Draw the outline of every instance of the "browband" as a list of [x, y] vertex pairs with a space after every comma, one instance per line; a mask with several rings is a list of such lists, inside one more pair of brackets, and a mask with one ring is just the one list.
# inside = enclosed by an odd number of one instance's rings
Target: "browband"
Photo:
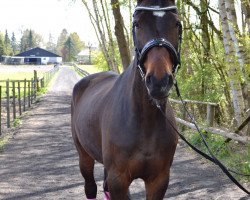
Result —
[[177, 10], [177, 7], [176, 6], [162, 7], [149, 7], [137, 6], [135, 9], [135, 11], [143, 11], [141, 10], [148, 11], [164, 11]]

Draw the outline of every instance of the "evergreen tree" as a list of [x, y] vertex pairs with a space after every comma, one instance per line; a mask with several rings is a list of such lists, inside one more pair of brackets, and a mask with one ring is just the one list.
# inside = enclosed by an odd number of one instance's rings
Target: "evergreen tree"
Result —
[[71, 38], [72, 37], [68, 37], [68, 38], [65, 43], [64, 46], [64, 48], [66, 52], [66, 60], [70, 62], [74, 60], [76, 57], [76, 50], [75, 46], [76, 46], [74, 42]]
[[29, 34], [28, 41], [28, 45], [29, 49], [31, 49], [35, 47], [35, 46], [34, 42], [35, 44], [32, 31], [30, 29]]
[[51, 33], [49, 35], [49, 40], [46, 44], [46, 49], [51, 52], [56, 53], [57, 53], [56, 50], [56, 45], [53, 41], [53, 37]]
[[8, 31], [6, 29], [4, 40], [4, 50], [6, 55], [13, 55], [13, 52], [11, 46], [11, 41], [8, 35]]
[[16, 55], [18, 51], [18, 46], [14, 32], [12, 34], [11, 40], [11, 44], [12, 50], [14, 55]]
[[5, 50], [4, 45], [4, 39], [2, 34], [0, 32], [0, 58], [2, 55], [6, 55], [5, 54], [4, 48]]
[[43, 41], [42, 37], [38, 34], [36, 33], [32, 30], [30, 30], [26, 29], [23, 33], [23, 34], [21, 38], [20, 47], [20, 51], [23, 52], [28, 50], [32, 48], [41, 46], [41, 45]]

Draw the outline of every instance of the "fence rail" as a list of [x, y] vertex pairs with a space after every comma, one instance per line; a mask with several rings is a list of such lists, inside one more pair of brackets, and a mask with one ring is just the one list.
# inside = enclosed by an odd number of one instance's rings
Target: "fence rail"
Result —
[[36, 77], [38, 72], [34, 71], [34, 77], [30, 80], [0, 80], [0, 83], [4, 83], [4, 85], [1, 84], [0, 89], [0, 137], [4, 128], [10, 128], [12, 122], [14, 122], [17, 116], [21, 116], [23, 112], [30, 108], [32, 104], [36, 101], [37, 94], [42, 88], [46, 87], [56, 72], [58, 71], [59, 67], [55, 66], [54, 68], [43, 74], [45, 75], [41, 78]]
[[[218, 113], [219, 106], [218, 104], [209, 102], [205, 102], [189, 100], [184, 100], [183, 103], [187, 105], [185, 106], [192, 105], [191, 112], [193, 116], [198, 116], [197, 112], [195, 113], [194, 105], [198, 106], [202, 106], [203, 108], [200, 108], [201, 111], [204, 118], [206, 119], [205, 122], [206, 125], [202, 125], [200, 126], [201, 130], [204, 130], [211, 133], [223, 136], [223, 137], [235, 140], [245, 144], [250, 144], [250, 137], [243, 135], [238, 135], [239, 131], [231, 131], [225, 128], [221, 129], [221, 128], [214, 127], [216, 123], [215, 116], [216, 110]], [[185, 109], [181, 108], [179, 113], [177, 113], [176, 121], [182, 125], [181, 129], [184, 130], [188, 127], [194, 130], [196, 130], [195, 124], [191, 122], [193, 121], [188, 121], [188, 117]], [[172, 104], [182, 104], [182, 102], [174, 99], [170, 99], [170, 102], [172, 102]], [[204, 109], [205, 106], [206, 109]]]
[[80, 68], [74, 63], [73, 64], [75, 71], [76, 71], [83, 76], [87, 76], [90, 75], [88, 72]]

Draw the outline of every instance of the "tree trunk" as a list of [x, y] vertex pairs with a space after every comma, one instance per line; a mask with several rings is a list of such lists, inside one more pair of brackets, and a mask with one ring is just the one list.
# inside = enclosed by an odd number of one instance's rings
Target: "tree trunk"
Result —
[[111, 0], [111, 4], [115, 21], [115, 33], [117, 40], [120, 54], [122, 61], [123, 68], [124, 70], [129, 67], [130, 61], [130, 56], [128, 43], [126, 40], [125, 34], [124, 31], [124, 22], [120, 11], [120, 7], [119, 0]]
[[[228, 21], [230, 35], [233, 41], [234, 47], [236, 51], [236, 53], [240, 66], [241, 71], [240, 76], [244, 77], [243, 78], [242, 87], [243, 97], [245, 101], [245, 106], [244, 111], [246, 111], [250, 106], [250, 78], [248, 73], [247, 72], [247, 65], [249, 68], [250, 64], [250, 58], [246, 48], [244, 39], [240, 33], [237, 22], [234, 0], [226, 0], [225, 3], [226, 10]], [[250, 129], [250, 124], [249, 127]]]
[[242, 3], [242, 10], [245, 16], [245, 23], [246, 23], [248, 28], [247, 33], [248, 31], [248, 36], [250, 36], [250, 1], [248, 0], [243, 0]]
[[225, 49], [226, 57], [226, 59], [229, 65], [229, 76], [232, 95], [233, 105], [234, 109], [234, 113], [237, 123], [238, 127], [242, 122], [244, 114], [244, 102], [243, 95], [242, 93], [240, 80], [238, 76], [239, 72], [239, 70], [237, 67], [237, 65], [234, 60], [235, 60], [235, 53], [234, 48], [232, 45], [233, 42], [231, 36], [226, 11], [225, 2], [224, 0], [220, 0], [218, 1], [219, 5], [220, 15], [223, 33], [223, 41]]
[[109, 49], [108, 47], [110, 54], [111, 52], [111, 58], [112, 66], [114, 66], [114, 70], [118, 73], [119, 73], [119, 70], [118, 65], [116, 61], [115, 54], [115, 46], [112, 34], [111, 29], [110, 19], [108, 13], [108, 9], [106, 0], [105, 1], [103, 5], [103, 0], [100, 0], [103, 13], [105, 23], [107, 30], [107, 32], [109, 40]]
[[[201, 12], [200, 18], [200, 22], [201, 30], [202, 30], [201, 34], [203, 45], [203, 63], [202, 67], [205, 68], [207, 68], [210, 64], [210, 36], [208, 28], [208, 20], [209, 22], [208, 15], [208, 4], [207, 0], [201, 0], [200, 3], [200, 14]], [[206, 81], [205, 77], [206, 77], [204, 73], [205, 73], [205, 70], [206, 69], [202, 70], [202, 95], [205, 96], [206, 92]]]

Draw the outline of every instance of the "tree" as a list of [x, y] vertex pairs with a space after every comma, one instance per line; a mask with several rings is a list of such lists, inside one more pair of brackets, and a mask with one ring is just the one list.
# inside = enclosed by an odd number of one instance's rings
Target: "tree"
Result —
[[74, 57], [76, 57], [79, 52], [80, 54], [80, 51], [84, 49], [85, 45], [83, 41], [82, 42], [79, 36], [76, 32], [72, 33], [71, 33], [69, 37], [70, 37], [74, 45], [75, 53]]
[[11, 40], [11, 44], [12, 50], [14, 55], [16, 55], [18, 51], [18, 46], [14, 32], [12, 34]]
[[111, 0], [111, 6], [112, 8], [115, 21], [115, 33], [117, 40], [118, 45], [121, 58], [124, 71], [128, 67], [131, 61], [130, 58], [129, 43], [130, 42], [126, 40], [124, 29], [124, 23], [123, 18], [121, 14], [120, 8], [120, 4], [118, 0]]
[[56, 48], [57, 54], [61, 55], [64, 61], [65, 59], [66, 61], [66, 53], [64, 47], [66, 41], [67, 41], [69, 34], [68, 36], [68, 31], [65, 29], [63, 29], [58, 38]]
[[250, 1], [248, 0], [242, 0], [241, 3], [243, 13], [245, 16], [245, 23], [242, 24], [243, 29], [244, 31], [244, 29], [246, 26], [246, 24], [248, 28], [247, 31], [249, 37], [250, 35]]
[[23, 52], [31, 49], [35, 47], [40, 47], [42, 45], [43, 41], [42, 36], [38, 34], [34, 31], [30, 29], [31, 30], [27, 29], [23, 32], [20, 43], [20, 51]]
[[92, 5], [93, 9], [90, 9], [91, 4], [90, 6], [89, 4], [86, 0], [82, 0], [83, 3], [88, 12], [89, 16], [89, 18], [94, 28], [96, 35], [98, 39], [99, 43], [101, 49], [106, 62], [109, 70], [112, 70], [119, 73], [118, 62], [115, 51], [116, 48], [112, 33], [112, 29], [110, 21], [110, 15], [108, 7], [107, 2], [106, 0], [103, 2], [102, 0], [98, 7], [98, 4], [96, 0], [92, 0]]
[[56, 44], [54, 43], [52, 34], [50, 32], [48, 42], [46, 44], [46, 49], [51, 52], [56, 53], [57, 53], [56, 48]]
[[3, 50], [5, 50], [4, 45], [4, 38], [1, 32], [0, 33], [0, 59], [2, 55], [5, 55], [5, 51]]
[[4, 40], [4, 50], [6, 55], [13, 55], [13, 52], [11, 46], [11, 41], [8, 35], [8, 31], [6, 29]]
[[69, 36], [64, 45], [64, 48], [63, 49], [65, 52], [66, 53], [65, 58], [66, 61], [70, 62], [74, 60], [75, 60], [76, 52], [76, 48], [75, 48], [76, 46], [73, 40], [72, 40], [70, 36]]
[[31, 30], [29, 31], [28, 42], [28, 48], [30, 49], [34, 47], [34, 43], [33, 34]]
[[226, 9], [225, 2], [224, 0], [219, 0], [219, 4], [220, 16], [222, 25], [223, 33], [223, 38], [226, 56], [226, 59], [229, 65], [229, 77], [230, 81], [231, 91], [233, 102], [234, 111], [236, 120], [238, 125], [240, 125], [242, 121], [244, 114], [243, 112], [244, 108], [244, 100], [241, 88], [241, 85], [239, 77], [239, 68], [238, 68], [236, 63], [235, 62], [235, 51], [233, 45], [233, 41], [230, 32], [230, 26], [228, 20]]
[[84, 44], [80, 39], [80, 38], [76, 32], [72, 33], [71, 33], [64, 44], [64, 46], [62, 52], [64, 53], [65, 57], [65, 61], [72, 62], [70, 61], [75, 61], [79, 52], [84, 48]]

